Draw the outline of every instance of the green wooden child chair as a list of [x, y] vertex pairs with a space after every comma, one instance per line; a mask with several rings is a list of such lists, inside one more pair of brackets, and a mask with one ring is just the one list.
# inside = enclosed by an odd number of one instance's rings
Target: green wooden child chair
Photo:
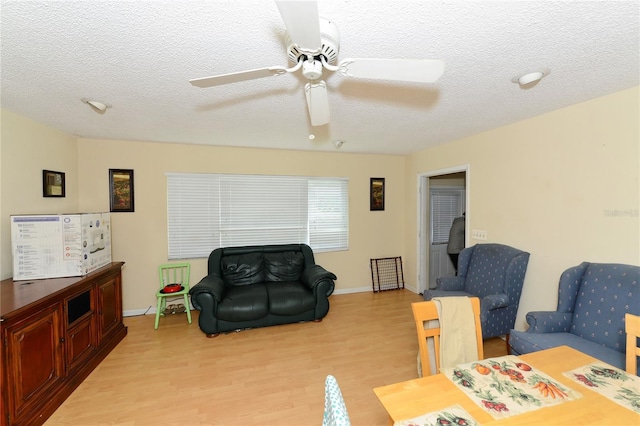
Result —
[[188, 297], [189, 287], [190, 263], [176, 263], [174, 264], [167, 264], [159, 266], [159, 289], [156, 294], [157, 300], [155, 323], [154, 329], [158, 329], [160, 316], [164, 314], [165, 309], [167, 305], [167, 298], [174, 298], [182, 296], [184, 300], [184, 305], [189, 325], [192, 322]]

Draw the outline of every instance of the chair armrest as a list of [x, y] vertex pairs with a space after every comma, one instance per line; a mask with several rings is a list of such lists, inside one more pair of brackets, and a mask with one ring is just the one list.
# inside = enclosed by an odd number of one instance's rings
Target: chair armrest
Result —
[[483, 309], [487, 311], [495, 309], [502, 308], [509, 306], [510, 299], [508, 295], [504, 293], [489, 295], [482, 298], [481, 303]]
[[440, 277], [436, 279], [436, 289], [446, 291], [464, 291], [465, 278], [457, 276], [451, 277]]
[[302, 274], [301, 279], [302, 283], [312, 289], [322, 282], [322, 281], [329, 280], [329, 281], [337, 279], [336, 275], [328, 271], [319, 265], [315, 264], [305, 269]]
[[196, 298], [198, 294], [203, 293], [208, 293], [213, 295], [217, 302], [220, 302], [224, 297], [226, 289], [223, 279], [217, 275], [209, 275], [205, 277], [198, 283], [190, 289], [189, 294], [191, 295], [192, 299]]
[[567, 313], [555, 311], [533, 311], [526, 314], [526, 320], [530, 327], [527, 331], [529, 333], [540, 333], [563, 332], [569, 332], [572, 319], [572, 313]]

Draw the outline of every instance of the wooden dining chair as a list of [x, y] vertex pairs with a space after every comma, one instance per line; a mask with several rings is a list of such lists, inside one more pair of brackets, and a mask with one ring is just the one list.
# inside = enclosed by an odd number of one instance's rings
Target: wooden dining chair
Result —
[[[440, 367], [440, 340], [441, 330], [439, 325], [435, 325], [434, 321], [439, 319], [438, 311], [434, 301], [425, 301], [411, 303], [419, 344], [419, 357], [421, 365], [422, 376], [427, 376], [438, 373]], [[475, 325], [478, 359], [484, 359], [483, 348], [482, 331], [480, 317], [480, 300], [476, 297], [470, 297]], [[435, 359], [435, 371], [432, 371], [431, 364], [431, 359], [427, 342], [433, 338]]]
[[626, 312], [625, 317], [626, 345], [626, 371], [631, 374], [637, 375], [637, 367], [638, 357], [640, 357], [640, 347], [638, 344], [638, 338], [640, 338], [640, 316], [634, 315]]

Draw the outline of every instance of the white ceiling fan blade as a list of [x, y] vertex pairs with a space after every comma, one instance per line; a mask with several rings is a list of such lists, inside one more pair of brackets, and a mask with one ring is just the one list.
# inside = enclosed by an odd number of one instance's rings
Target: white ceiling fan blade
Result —
[[282, 74], [287, 72], [287, 69], [282, 67], [267, 67], [269, 68], [264, 68], [226, 74], [189, 80], [192, 85], [203, 88], [249, 80], [267, 77]]
[[293, 43], [297, 44], [303, 50], [312, 52], [317, 51], [321, 48], [320, 29], [318, 9], [316, 1], [308, 0], [301, 0], [291, 1], [277, 0], [276, 4], [279, 10], [288, 33]]
[[321, 126], [329, 123], [330, 116], [329, 111], [329, 104], [325, 81], [318, 81], [320, 82], [308, 83], [305, 86], [305, 91], [310, 118], [312, 126]]
[[350, 58], [344, 60], [340, 63], [338, 71], [345, 76], [361, 78], [428, 83], [434, 82], [443, 74], [444, 68], [444, 62], [440, 60], [414, 59], [354, 59]]

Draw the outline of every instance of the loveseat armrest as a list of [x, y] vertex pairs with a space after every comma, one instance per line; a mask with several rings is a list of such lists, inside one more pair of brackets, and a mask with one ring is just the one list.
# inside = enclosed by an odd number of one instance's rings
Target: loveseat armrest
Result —
[[335, 280], [337, 279], [336, 275], [328, 271], [319, 265], [316, 264], [306, 268], [303, 272], [301, 278], [302, 283], [312, 289], [320, 283], [325, 280]]
[[509, 306], [510, 300], [509, 296], [505, 293], [501, 293], [497, 294], [494, 294], [483, 297], [481, 303], [483, 307], [487, 311], [500, 308], [504, 308]]
[[217, 302], [220, 302], [224, 297], [226, 289], [223, 279], [217, 275], [208, 275], [190, 289], [189, 293], [193, 299], [197, 298], [197, 295], [201, 293], [208, 293], [213, 295]]
[[436, 289], [446, 291], [464, 291], [465, 278], [457, 276], [453, 276], [449, 277], [440, 277], [436, 279]]
[[527, 331], [529, 333], [544, 333], [569, 332], [572, 319], [572, 313], [567, 313], [555, 311], [533, 311], [526, 314], [526, 320], [530, 327]]

